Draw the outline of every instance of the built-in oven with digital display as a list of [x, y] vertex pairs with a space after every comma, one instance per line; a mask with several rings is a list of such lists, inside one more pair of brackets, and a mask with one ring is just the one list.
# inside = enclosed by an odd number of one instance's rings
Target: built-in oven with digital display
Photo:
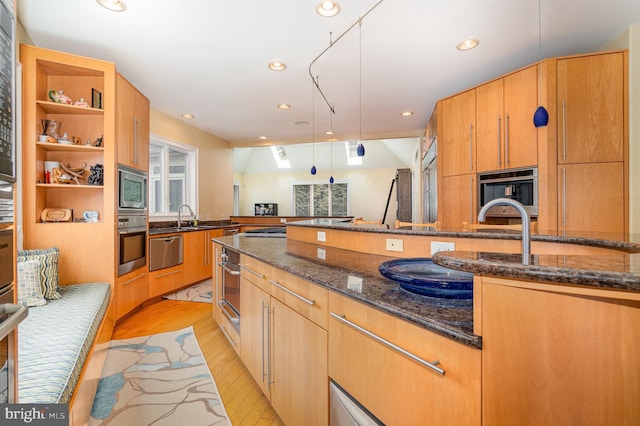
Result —
[[[531, 217], [538, 217], [538, 175], [537, 168], [524, 168], [522, 169], [515, 169], [498, 172], [478, 174], [478, 199], [477, 208], [479, 212], [485, 204], [494, 199], [501, 198], [508, 198], [520, 202]], [[503, 217], [507, 218], [516, 217], [521, 217], [519, 213], [514, 207], [510, 206], [498, 205], [490, 208], [487, 213], [486, 217]]]

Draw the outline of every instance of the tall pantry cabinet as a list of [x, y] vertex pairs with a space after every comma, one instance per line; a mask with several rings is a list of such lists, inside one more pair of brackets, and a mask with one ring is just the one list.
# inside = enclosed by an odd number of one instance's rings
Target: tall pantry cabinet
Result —
[[[115, 167], [114, 126], [116, 105], [115, 100], [115, 64], [21, 44], [20, 53], [23, 73], [22, 100], [23, 125], [22, 146], [23, 243], [25, 249], [59, 247], [59, 280], [63, 284], [97, 281], [113, 282], [115, 261]], [[52, 161], [78, 168], [87, 165], [84, 177], [88, 177], [90, 167], [99, 164], [104, 165], [104, 180], [102, 185], [78, 184], [74, 182], [53, 183], [45, 179], [45, 161]], [[51, 120], [60, 123], [60, 136], [79, 137], [80, 144], [64, 144], [38, 141], [43, 132], [41, 120]], [[74, 101], [84, 98], [90, 105], [94, 91], [102, 94], [102, 108], [83, 107], [70, 104], [52, 102], [49, 91], [62, 91]], [[57, 222], [43, 220], [43, 211], [50, 209], [72, 209], [73, 215], [69, 221]], [[80, 222], [84, 211], [98, 212], [98, 222]], [[87, 141], [95, 142], [101, 136], [103, 141], [99, 146], [87, 145]]]

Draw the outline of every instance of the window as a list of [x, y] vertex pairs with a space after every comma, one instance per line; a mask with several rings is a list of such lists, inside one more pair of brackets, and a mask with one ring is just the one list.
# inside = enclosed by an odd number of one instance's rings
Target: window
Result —
[[156, 135], [151, 135], [149, 154], [149, 215], [157, 217], [161, 216], [176, 217], [180, 205], [187, 204], [197, 213], [197, 181], [196, 177], [197, 149], [188, 145], [162, 138]]
[[332, 184], [315, 182], [309, 183], [293, 183], [293, 198], [294, 212], [295, 216], [345, 216], [349, 214], [349, 185], [348, 181], [343, 181]]

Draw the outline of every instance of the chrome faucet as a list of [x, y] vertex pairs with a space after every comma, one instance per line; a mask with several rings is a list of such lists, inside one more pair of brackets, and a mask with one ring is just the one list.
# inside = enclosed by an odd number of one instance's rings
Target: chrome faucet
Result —
[[530, 232], [530, 217], [524, 206], [517, 201], [507, 198], [498, 198], [490, 201], [481, 209], [478, 215], [478, 222], [484, 222], [487, 211], [490, 207], [498, 205], [509, 205], [515, 207], [521, 215], [522, 225], [522, 262], [524, 265], [528, 265], [531, 251]]
[[195, 214], [188, 204], [183, 204], [178, 207], [178, 213], [177, 228], [180, 229], [181, 227], [181, 212], [183, 207], [186, 207], [188, 210], [190, 215], [195, 219]]

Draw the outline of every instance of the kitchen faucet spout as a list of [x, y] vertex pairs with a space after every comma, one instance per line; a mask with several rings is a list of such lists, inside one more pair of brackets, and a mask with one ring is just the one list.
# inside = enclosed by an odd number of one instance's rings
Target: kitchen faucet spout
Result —
[[184, 206], [185, 207], [186, 207], [189, 212], [189, 213], [195, 220], [195, 214], [188, 204], [183, 204], [178, 207], [178, 213], [177, 228], [180, 229], [181, 227], [181, 212]]
[[521, 216], [522, 222], [522, 263], [527, 266], [529, 263], [531, 249], [530, 234], [530, 217], [524, 206], [517, 201], [507, 198], [498, 198], [488, 202], [480, 211], [478, 215], [478, 222], [484, 222], [486, 214], [489, 208], [498, 205], [510, 205], [517, 209]]

